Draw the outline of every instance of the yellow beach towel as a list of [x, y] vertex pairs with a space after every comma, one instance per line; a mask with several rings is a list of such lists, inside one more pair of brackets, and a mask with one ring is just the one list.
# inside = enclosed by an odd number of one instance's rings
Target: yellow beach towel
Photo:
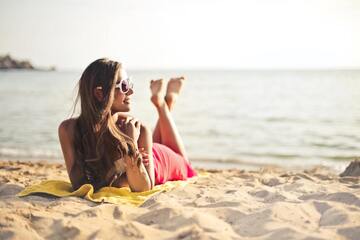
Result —
[[42, 182], [39, 184], [30, 186], [25, 188], [24, 190], [17, 194], [17, 196], [22, 197], [37, 193], [44, 193], [55, 196], [60, 197], [75, 196], [79, 197], [83, 197], [88, 200], [95, 202], [105, 202], [117, 204], [130, 204], [135, 206], [139, 206], [145, 202], [148, 199], [154, 195], [161, 192], [168, 191], [176, 187], [181, 186], [185, 186], [189, 181], [175, 181], [167, 182], [164, 184], [155, 186], [152, 190], [147, 191], [143, 192], [131, 192], [130, 188], [126, 187], [121, 188], [111, 187], [104, 187], [95, 193], [94, 192], [94, 187], [90, 184], [85, 184], [75, 191], [72, 190], [72, 186], [69, 182], [57, 180], [48, 180]]

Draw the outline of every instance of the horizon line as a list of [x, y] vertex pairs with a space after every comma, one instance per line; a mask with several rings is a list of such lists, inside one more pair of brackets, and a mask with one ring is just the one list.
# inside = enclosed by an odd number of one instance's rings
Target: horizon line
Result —
[[[140, 71], [147, 72], [162, 71], [162, 72], [169, 71], [167, 72], [176, 71], [190, 71], [188, 72], [195, 71], [201, 71], [205, 72], [206, 71], [210, 72], [223, 71], [231, 72], [232, 71], [261, 71], [265, 72], [278, 71], [360, 71], [360, 66], [358, 67], [338, 67], [318, 68], [314, 67], [304, 68], [185, 68], [181, 67], [177, 68], [132, 68], [130, 67], [125, 70], [132, 71]], [[81, 71], [85, 69], [75, 68], [57, 68], [56, 66], [56, 71]]]

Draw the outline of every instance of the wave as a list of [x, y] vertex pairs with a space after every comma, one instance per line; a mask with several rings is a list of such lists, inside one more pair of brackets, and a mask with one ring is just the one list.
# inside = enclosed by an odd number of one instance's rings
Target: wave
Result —
[[0, 159], [17, 159], [21, 160], [30, 159], [47, 159], [52, 161], [62, 159], [62, 157], [61, 152], [55, 150], [41, 149], [28, 149], [10, 148], [6, 147], [8, 148], [0, 148]]
[[282, 154], [251, 154], [238, 158], [215, 158], [199, 157], [189, 158], [194, 165], [206, 168], [257, 168], [267, 166], [276, 166], [288, 168], [292, 169], [301, 168], [306, 168], [318, 165], [329, 167], [339, 172], [344, 170], [349, 163], [350, 162], [360, 157], [358, 156], [332, 156], [328, 157], [324, 156], [311, 156], [291, 155], [294, 157], [287, 161]]

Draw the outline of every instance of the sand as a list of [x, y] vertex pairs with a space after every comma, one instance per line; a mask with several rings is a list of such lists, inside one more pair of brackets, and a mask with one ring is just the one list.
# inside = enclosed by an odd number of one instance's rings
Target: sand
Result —
[[126, 205], [98, 204], [77, 197], [59, 198], [38, 195], [21, 198], [14, 196], [26, 186], [50, 179], [67, 180], [66, 168], [61, 164], [0, 161], [0, 239], [110, 239], [114, 238], [121, 239], [308, 239], [360, 239], [360, 177], [354, 176], [340, 177], [331, 170], [323, 167], [317, 167], [310, 170], [291, 171], [273, 167], [262, 168], [256, 171], [232, 170], [211, 170], [209, 176], [193, 179], [187, 186], [177, 188], [169, 192], [159, 194], [151, 198], [140, 207], [134, 207]]

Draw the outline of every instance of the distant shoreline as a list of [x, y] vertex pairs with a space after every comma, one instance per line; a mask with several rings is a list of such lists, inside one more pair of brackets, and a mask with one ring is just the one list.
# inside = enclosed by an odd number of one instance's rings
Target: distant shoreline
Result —
[[13, 58], [8, 54], [4, 56], [0, 56], [0, 71], [9, 70], [23, 70], [42, 71], [56, 71], [56, 70], [55, 66], [45, 67], [35, 67], [30, 61], [26, 60], [18, 60]]

